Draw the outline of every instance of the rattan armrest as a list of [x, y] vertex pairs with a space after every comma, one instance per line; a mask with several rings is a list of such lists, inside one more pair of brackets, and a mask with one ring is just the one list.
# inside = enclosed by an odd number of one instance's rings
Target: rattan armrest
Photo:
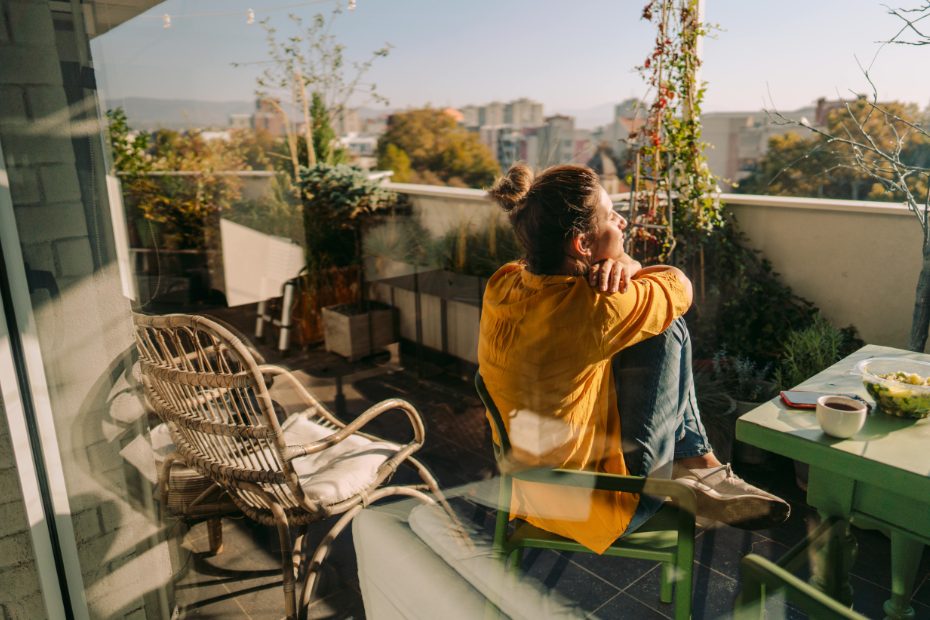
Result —
[[676, 505], [694, 515], [696, 508], [696, 501], [693, 491], [685, 485], [672, 480], [631, 476], [576, 470], [544, 468], [535, 468], [510, 473], [514, 479], [541, 483], [580, 487], [599, 490], [634, 493], [646, 493], [650, 495], [671, 498]]
[[296, 378], [290, 370], [280, 366], [269, 364], [264, 364], [259, 367], [259, 371], [264, 375], [275, 377], [281, 377], [291, 385], [307, 407], [311, 407], [315, 409], [317, 413], [328, 421], [340, 427], [344, 427], [346, 424], [337, 418]]
[[288, 446], [284, 452], [284, 459], [289, 460], [324, 450], [338, 443], [347, 437], [355, 433], [362, 427], [383, 413], [396, 409], [403, 411], [410, 422], [414, 432], [414, 439], [403, 447], [408, 448], [412, 446], [418, 447], [422, 445], [425, 439], [425, 428], [419, 413], [413, 405], [403, 399], [387, 399], [372, 406], [350, 423], [338, 431], [322, 439], [312, 443], [300, 446]]

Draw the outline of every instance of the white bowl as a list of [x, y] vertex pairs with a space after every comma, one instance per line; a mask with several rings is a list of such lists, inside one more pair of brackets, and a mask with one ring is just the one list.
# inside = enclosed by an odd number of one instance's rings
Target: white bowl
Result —
[[[865, 403], [849, 397], [826, 395], [817, 399], [816, 414], [819, 425], [826, 434], [839, 438], [849, 438], [856, 434], [864, 425], [867, 413], [867, 407]], [[848, 407], [848, 410], [836, 408], [837, 405], [841, 407]]]

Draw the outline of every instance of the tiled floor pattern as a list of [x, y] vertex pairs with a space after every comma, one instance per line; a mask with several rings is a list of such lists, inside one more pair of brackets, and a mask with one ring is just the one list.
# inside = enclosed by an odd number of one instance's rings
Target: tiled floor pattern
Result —
[[[318, 350], [288, 357], [284, 363], [296, 369], [322, 400], [333, 406], [337, 392], [335, 377], [341, 374], [341, 388], [346, 404], [344, 419], [352, 419], [371, 403], [392, 395], [410, 399], [425, 416], [428, 430], [426, 446], [418, 454], [446, 488], [489, 477], [494, 471], [484, 413], [469, 383], [435, 372], [427, 379], [399, 370], [381, 358], [350, 366]], [[184, 618], [281, 618], [284, 610], [275, 531], [244, 520], [225, 520], [224, 524], [225, 550], [216, 557], [206, 557], [205, 525], [195, 525], [184, 538], [184, 546], [192, 551], [179, 575], [175, 593]], [[789, 522], [773, 530], [748, 532], [726, 527], [701, 531], [697, 534], [693, 610], [694, 619], [729, 618], [739, 586], [739, 560], [750, 551], [775, 560], [805, 535], [815, 518], [795, 486], [790, 462], [776, 458], [764, 468], [745, 467], [739, 472], [785, 496], [796, 506]], [[596, 618], [671, 618], [672, 606], [659, 603], [659, 570], [655, 563], [534, 550], [525, 554], [523, 570], [581, 605]], [[364, 618], [364, 610], [358, 584], [351, 529], [344, 531], [326, 565], [316, 599], [309, 611], [310, 618]], [[857, 532], [859, 555], [853, 570], [854, 608], [870, 618], [882, 618], [881, 604], [889, 597], [889, 552], [887, 539], [875, 532]], [[918, 619], [930, 620], [930, 557], [925, 555], [913, 604]], [[408, 436], [398, 418], [378, 420], [369, 430], [390, 439], [403, 440]], [[769, 618], [801, 618], [801, 614], [776, 600], [769, 602]], [[279, 400], [287, 405], [289, 395], [278, 393]], [[313, 530], [319, 537], [324, 528]]]
[[[194, 551], [176, 591], [182, 606], [182, 618], [279, 618], [282, 614], [280, 566], [272, 550], [277, 547], [274, 531], [240, 520], [227, 520], [224, 530], [226, 544], [222, 555], [205, 557], [206, 535], [203, 525], [194, 526], [184, 541]], [[549, 551], [531, 550], [524, 555], [523, 570], [546, 586], [577, 602], [595, 618], [672, 618], [672, 606], [659, 603], [659, 569], [655, 563]], [[729, 618], [739, 587], [739, 559], [749, 551], [777, 560], [789, 547], [762, 534], [726, 528], [700, 531], [697, 537], [693, 606], [694, 619]], [[358, 584], [350, 530], [339, 541], [326, 566], [317, 599], [310, 609], [310, 618], [365, 618]], [[881, 604], [889, 597], [887, 540], [873, 532], [856, 532], [861, 551], [852, 578], [855, 595], [854, 608], [870, 618], [882, 618]], [[921, 584], [913, 604], [918, 619], [929, 620], [930, 563], [925, 562], [920, 576]], [[776, 601], [769, 602], [769, 618], [800, 618], [804, 615]], [[801, 516], [789, 528], [805, 522]]]

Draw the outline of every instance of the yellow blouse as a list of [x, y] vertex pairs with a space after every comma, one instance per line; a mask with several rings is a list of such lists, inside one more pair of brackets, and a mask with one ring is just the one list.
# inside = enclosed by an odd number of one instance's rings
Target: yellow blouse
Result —
[[[530, 273], [522, 263], [510, 263], [500, 268], [489, 280], [483, 302], [478, 349], [479, 368], [489, 392], [504, 419], [512, 445], [514, 460], [531, 466], [544, 465], [627, 475], [621, 445], [621, 432], [610, 360], [616, 352], [662, 332], [690, 305], [684, 287], [672, 272], [650, 273], [632, 281], [624, 294], [603, 294], [592, 288], [582, 276], [541, 276]], [[638, 503], [638, 495], [514, 481], [511, 518], [519, 517], [540, 528], [577, 541], [600, 554], [625, 531]]]

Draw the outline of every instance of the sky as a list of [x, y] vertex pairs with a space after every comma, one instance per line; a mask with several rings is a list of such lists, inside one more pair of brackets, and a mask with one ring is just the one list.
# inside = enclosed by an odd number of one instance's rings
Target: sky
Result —
[[[395, 109], [411, 106], [458, 106], [527, 97], [544, 103], [545, 114], [589, 109], [645, 94], [644, 84], [634, 69], [651, 50], [654, 26], [639, 19], [645, 0], [357, 0], [357, 9], [339, 16], [334, 31], [352, 59], [362, 60], [387, 42], [394, 46], [389, 56], [378, 61], [368, 76]], [[871, 63], [881, 41], [892, 36], [900, 24], [878, 0], [706, 0], [706, 20], [720, 27], [705, 43], [701, 77], [708, 82], [704, 111], [760, 110], [764, 107], [790, 111], [810, 104], [819, 97], [835, 98], [868, 88], [856, 61]], [[264, 33], [257, 21], [267, 17], [282, 33], [289, 33], [288, 12], [308, 16], [337, 7], [335, 0], [170, 0], [92, 40], [92, 50], [103, 97], [149, 97], [219, 101], [248, 101], [254, 97], [255, 79], [268, 55]], [[930, 102], [930, 84], [923, 72], [930, 59], [930, 47], [884, 46], [871, 71], [882, 98], [917, 102], [922, 108]], [[255, 23], [247, 24], [248, 9], [255, 11]], [[163, 28], [165, 13], [171, 15], [171, 28]], [[902, 0], [902, 6], [917, 6], [917, 0]], [[236, 68], [230, 63], [257, 63]]]

